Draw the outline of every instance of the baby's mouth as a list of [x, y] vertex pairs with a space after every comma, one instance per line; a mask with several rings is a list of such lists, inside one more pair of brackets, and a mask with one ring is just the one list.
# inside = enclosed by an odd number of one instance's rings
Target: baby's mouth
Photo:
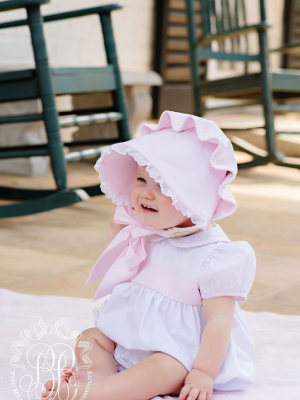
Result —
[[141, 206], [143, 210], [143, 211], [148, 212], [153, 212], [151, 213], [157, 212], [158, 212], [158, 211], [152, 208], [145, 207], [143, 204]]

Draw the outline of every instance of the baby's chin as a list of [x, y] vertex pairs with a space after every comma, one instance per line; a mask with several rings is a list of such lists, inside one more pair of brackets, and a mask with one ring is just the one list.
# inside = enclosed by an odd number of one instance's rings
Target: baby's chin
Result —
[[174, 228], [175, 228], [177, 227], [173, 225], [167, 226], [166, 225], [160, 226], [162, 225], [158, 226], [153, 226], [155, 225], [149, 226], [149, 223], [147, 226], [153, 229], [162, 230], [168, 230]]
[[173, 226], [159, 225], [158, 225], [154, 223], [153, 224], [149, 223], [149, 221], [145, 222], [144, 221], [144, 225], [149, 228], [157, 230], [167, 230], [173, 228]]

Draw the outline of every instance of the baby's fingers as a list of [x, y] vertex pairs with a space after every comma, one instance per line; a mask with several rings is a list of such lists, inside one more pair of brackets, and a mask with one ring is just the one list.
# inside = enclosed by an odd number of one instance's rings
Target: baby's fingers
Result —
[[[198, 399], [198, 397], [200, 390], [199, 388], [192, 388], [189, 393], [189, 395], [187, 399], [188, 400], [194, 400]], [[206, 400], [206, 398], [200, 399], [198, 400]]]
[[212, 400], [212, 393], [211, 391], [203, 390], [202, 390], [197, 399], [198, 400]]
[[196, 387], [192, 387], [188, 385], [185, 385], [182, 389], [179, 396], [178, 400], [212, 400], [212, 390], [203, 389], [201, 390], [200, 388]]
[[191, 386], [185, 385], [182, 389], [180, 393], [179, 399], [177, 400], [196, 400], [198, 396], [200, 390], [197, 388], [191, 388]]
[[187, 385], [186, 385], [181, 389], [180, 394], [178, 400], [186, 400], [191, 389], [191, 387]]
[[207, 400], [212, 400], [213, 399], [212, 395], [212, 391], [209, 391], [207, 394]]

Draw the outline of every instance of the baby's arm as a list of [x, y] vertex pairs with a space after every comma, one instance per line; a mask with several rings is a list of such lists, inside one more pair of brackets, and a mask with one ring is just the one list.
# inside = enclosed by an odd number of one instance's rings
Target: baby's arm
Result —
[[215, 378], [221, 367], [227, 352], [230, 340], [233, 318], [234, 314], [235, 300], [234, 296], [228, 296], [224, 297], [219, 297], [208, 299], [203, 299], [203, 309], [206, 325], [202, 337], [198, 355], [194, 364], [194, 368], [207, 373], [213, 378]]
[[235, 298], [231, 296], [224, 296], [208, 299], [203, 299], [203, 309], [206, 322], [206, 326], [203, 332], [199, 351], [192, 370], [187, 376], [185, 380], [185, 385], [181, 391], [179, 400], [185, 400], [190, 395], [189, 399], [194, 399], [198, 398], [199, 393], [205, 392], [204, 397], [207, 393], [207, 400], [212, 400], [213, 381], [220, 369], [225, 358], [228, 348], [230, 340], [235, 304]]
[[115, 209], [113, 215], [111, 219], [109, 228], [106, 239], [106, 247], [109, 245], [116, 236], [126, 225], [122, 225], [118, 224], [114, 221], [114, 219], [116, 208]]

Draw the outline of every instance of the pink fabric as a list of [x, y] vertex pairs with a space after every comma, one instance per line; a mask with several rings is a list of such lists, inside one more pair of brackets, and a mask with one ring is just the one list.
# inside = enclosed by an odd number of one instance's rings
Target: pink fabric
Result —
[[229, 186], [237, 174], [237, 166], [231, 142], [214, 122], [202, 118], [180, 113], [165, 111], [160, 118], [158, 125], [146, 124], [142, 126], [141, 137], [122, 143], [114, 144], [104, 151], [95, 166], [101, 182], [101, 189], [115, 204], [132, 206], [130, 195], [138, 165], [145, 166], [150, 176], [159, 183], [163, 194], [172, 198], [172, 204], [184, 215], [190, 218], [195, 225], [202, 229], [206, 229], [209, 221], [223, 218], [233, 213], [236, 208], [236, 203]]
[[247, 297], [247, 294], [243, 293], [235, 292], [215, 292], [217, 293], [212, 293], [202, 294], [202, 298], [205, 299], [206, 299], [223, 296], [235, 296], [236, 300], [237, 301], [242, 302], [246, 301]]
[[94, 297], [96, 299], [111, 293], [115, 285], [125, 282], [129, 282], [137, 273], [140, 267], [141, 262], [145, 260], [146, 254], [144, 245], [145, 237], [148, 236], [151, 241], [159, 241], [164, 239], [173, 237], [176, 232], [185, 231], [190, 228], [173, 228], [169, 230], [152, 229], [144, 226], [134, 211], [127, 206], [122, 207], [117, 207], [115, 214], [115, 222], [127, 226], [123, 228], [105, 250], [97, 261], [85, 285], [88, 285], [103, 277], [103, 279]]
[[[257, 351], [257, 379], [252, 387], [244, 391], [233, 391], [223, 392], [214, 390], [213, 400], [300, 400], [300, 316], [294, 315], [282, 315], [266, 312], [256, 312], [243, 311], [251, 331]], [[0, 289], [0, 316], [1, 320], [0, 353], [0, 382], [2, 395], [5, 400], [16, 400], [11, 383], [11, 373], [13, 369], [9, 364], [13, 354], [10, 346], [13, 341], [20, 340], [20, 332], [26, 329], [30, 330], [33, 319], [37, 316], [41, 317], [45, 325], [51, 327], [61, 318], [67, 318], [69, 330], [79, 332], [94, 326], [92, 315], [95, 302], [89, 299], [59, 296], [40, 296], [16, 293], [6, 289]], [[38, 372], [26, 361], [25, 346], [20, 355], [20, 359], [25, 365], [25, 370], [21, 370], [21, 375], [30, 374], [35, 380]], [[49, 333], [44, 335], [40, 342], [50, 345], [63, 341], [49, 329]], [[50, 378], [41, 368], [38, 378], [40, 383], [39, 389], [45, 380]], [[158, 396], [154, 400], [174, 400], [179, 398], [167, 396]], [[37, 399], [33, 391], [27, 398], [24, 392], [20, 391], [22, 398]], [[72, 360], [68, 354], [65, 365], [69, 365]], [[20, 381], [16, 380], [17, 386]], [[101, 299], [99, 304], [105, 300]]]
[[[163, 230], [157, 230], [145, 227], [136, 216], [136, 213], [127, 207], [117, 207], [115, 215], [115, 222], [125, 226], [104, 251], [96, 263], [85, 285], [88, 285], [103, 277], [101, 284], [94, 297], [96, 299], [111, 293], [115, 285], [124, 282], [128, 282], [137, 272], [142, 261], [146, 259], [146, 254], [144, 246], [145, 236], [152, 235], [156, 236], [154, 240], [162, 240], [166, 237], [171, 237], [171, 234]], [[155, 232], [159, 232], [159, 235], [155, 235]]]
[[181, 303], [193, 305], [201, 305], [202, 301], [197, 284], [183, 278], [166, 269], [150, 263], [142, 264], [139, 273], [132, 278], [131, 282], [140, 284], [149, 287], [154, 290], [170, 299]]
[[[153, 265], [153, 269], [146, 268], [143, 262], [147, 257], [145, 249], [145, 239], [155, 242], [161, 241], [167, 238], [173, 246], [184, 247], [195, 247], [220, 241], [225, 242], [230, 240], [217, 229], [202, 232], [203, 236], [200, 243], [196, 240], [199, 235], [189, 236], [178, 238], [178, 234], [185, 233], [188, 228], [173, 228], [166, 230], [148, 228], [142, 224], [135, 211], [126, 206], [117, 206], [115, 214], [115, 221], [125, 226], [104, 251], [95, 264], [85, 285], [88, 285], [102, 278], [101, 283], [94, 297], [96, 299], [110, 294], [115, 286], [120, 283], [137, 281], [176, 301], [191, 305], [202, 304], [202, 300], [197, 285], [178, 277], [175, 285], [176, 275], [168, 276], [171, 272]], [[204, 297], [208, 296], [218, 288], [211, 277], [210, 269], [204, 273], [207, 284], [201, 283]], [[244, 264], [242, 257], [239, 257], [239, 263], [234, 271], [230, 270], [230, 283], [237, 284], [242, 280], [238, 273], [241, 268], [249, 269], [250, 263]], [[221, 253], [221, 258], [216, 264], [224, 265], [224, 257], [229, 263], [233, 263], [225, 248]], [[231, 257], [239, 253], [238, 248], [239, 242], [232, 245], [237, 246], [236, 252], [232, 252]], [[234, 293], [238, 290], [220, 290], [218, 292]], [[238, 293], [236, 297], [237, 301], [245, 299]], [[174, 289], [169, 285], [174, 281]], [[252, 284], [252, 280], [245, 284]], [[237, 279], [231, 279], [234, 275]], [[226, 244], [232, 246], [231, 242]], [[180, 286], [181, 291], [177, 290]]]

